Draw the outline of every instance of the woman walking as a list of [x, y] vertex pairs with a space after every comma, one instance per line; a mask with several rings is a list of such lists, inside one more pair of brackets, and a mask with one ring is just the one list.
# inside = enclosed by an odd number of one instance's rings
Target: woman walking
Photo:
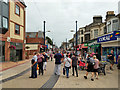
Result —
[[94, 69], [92, 73], [92, 77], [91, 80], [94, 81], [94, 74], [96, 74], [96, 78], [98, 81], [98, 71], [99, 65], [99, 61], [94, 54], [93, 58], [95, 62]]
[[67, 54], [66, 57], [64, 60], [64, 66], [66, 69], [66, 77], [69, 78], [69, 69], [70, 69], [72, 65], [72, 61], [71, 60], [68, 56]]
[[39, 68], [39, 76], [40, 74], [40, 70], [42, 73], [43, 76], [43, 62], [44, 57], [41, 52], [41, 55], [39, 52], [37, 56], [38, 59], [37, 60]]
[[32, 67], [31, 73], [31, 77], [29, 78], [37, 78], [37, 53], [35, 52], [31, 62], [32, 64], [31, 68]]

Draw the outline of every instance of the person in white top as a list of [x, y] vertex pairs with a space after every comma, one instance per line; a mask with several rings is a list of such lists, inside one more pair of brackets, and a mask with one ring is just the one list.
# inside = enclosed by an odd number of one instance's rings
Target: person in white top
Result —
[[36, 70], [37, 66], [37, 54], [38, 53], [34, 52], [34, 55], [31, 62], [32, 62], [32, 66], [30, 67], [32, 67], [31, 76], [30, 78], [37, 78], [37, 68]]
[[66, 77], [69, 78], [69, 69], [70, 69], [72, 65], [72, 61], [68, 56], [67, 54], [66, 57], [64, 60], [64, 66], [66, 69]]

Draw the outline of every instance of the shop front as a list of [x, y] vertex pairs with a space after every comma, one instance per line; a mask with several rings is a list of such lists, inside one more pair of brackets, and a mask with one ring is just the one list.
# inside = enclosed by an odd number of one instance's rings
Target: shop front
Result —
[[22, 60], [22, 56], [23, 52], [22, 53], [23, 49], [23, 44], [21, 43], [17, 43], [11, 42], [10, 45], [9, 49], [10, 47], [10, 60], [13, 61], [18, 61]]
[[5, 61], [5, 41], [0, 41], [0, 59], [2, 62]]
[[115, 51], [114, 52], [115, 58], [115, 62], [117, 65], [117, 60], [118, 56], [120, 53], [120, 38], [115, 36], [116, 35], [113, 31], [113, 33], [100, 37], [99, 37], [97, 42], [100, 43], [101, 43], [102, 51], [101, 49], [102, 54], [101, 54], [103, 58], [104, 56], [107, 60], [108, 62], [109, 60], [107, 56], [107, 55], [111, 53], [111, 50]]
[[92, 40], [92, 41], [88, 43], [88, 52], [91, 53], [95, 53], [95, 54], [100, 61], [101, 59], [101, 44], [96, 42], [98, 41], [96, 40]]

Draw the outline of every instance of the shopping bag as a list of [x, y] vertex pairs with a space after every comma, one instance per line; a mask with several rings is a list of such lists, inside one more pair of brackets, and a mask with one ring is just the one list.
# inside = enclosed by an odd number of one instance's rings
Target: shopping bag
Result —
[[63, 75], [65, 75], [65, 68], [63, 68]]
[[38, 63], [37, 65], [37, 70], [39, 70]]

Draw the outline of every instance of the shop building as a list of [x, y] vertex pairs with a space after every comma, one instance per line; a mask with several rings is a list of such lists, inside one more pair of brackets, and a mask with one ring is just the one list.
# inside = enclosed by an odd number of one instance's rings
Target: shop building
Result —
[[[14, 0], [9, 0], [9, 2], [6, 0], [5, 1], [7, 2], [3, 2], [1, 3], [6, 3], [7, 6], [8, 4], [8, 10], [6, 11], [4, 11], [5, 7], [7, 10], [7, 7], [3, 4], [1, 12], [2, 15], [1, 14], [2, 19], [0, 20], [3, 22], [1, 30], [2, 30], [2, 33], [0, 35], [2, 37], [1, 40], [5, 46], [4, 55], [5, 53], [5, 59], [2, 61], [10, 61], [8, 60], [14, 61], [21, 60], [25, 59], [25, 12], [26, 12], [25, 10], [26, 6], [24, 2], [25, 1], [20, 0], [12, 1]], [[6, 15], [6, 16], [2, 16], [4, 15]], [[7, 16], [8, 15], [8, 18]]]
[[44, 45], [44, 39], [43, 32], [41, 31], [37, 31], [39, 32], [26, 32], [26, 46], [25, 44], [26, 50], [26, 56], [29, 55], [33, 55], [34, 52], [41, 52], [39, 51], [43, 50], [44, 46], [43, 43]]
[[0, 0], [0, 60], [5, 61], [5, 41], [7, 41], [7, 39], [6, 35], [9, 29], [9, 22], [8, 24], [9, 18], [9, 3], [7, 1], [1, 0]]

